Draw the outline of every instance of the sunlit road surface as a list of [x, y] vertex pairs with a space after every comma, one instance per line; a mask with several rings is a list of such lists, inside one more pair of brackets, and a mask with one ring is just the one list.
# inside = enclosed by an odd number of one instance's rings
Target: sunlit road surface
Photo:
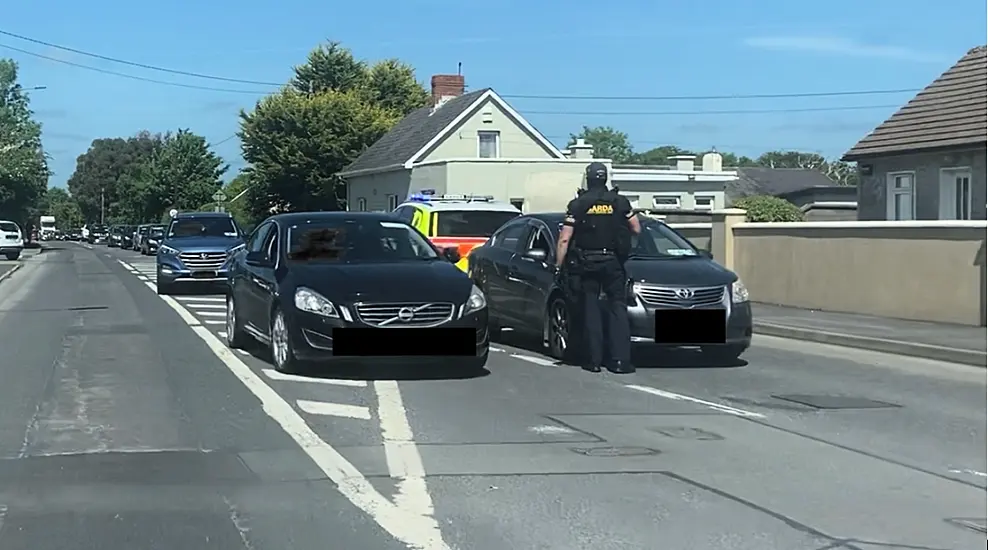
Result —
[[971, 367], [760, 337], [742, 365], [712, 366], [680, 357], [630, 376], [592, 374], [554, 363], [520, 345], [499, 344], [483, 376], [418, 368], [325, 372], [299, 378], [275, 374], [263, 353], [231, 352], [222, 343], [225, 304], [221, 295], [158, 297], [154, 290], [154, 259], [125, 251], [60, 242], [0, 283], [0, 458], [0, 549], [308, 549], [562, 550], [657, 549], [806, 550], [847, 548], [984, 549], [986, 371]]

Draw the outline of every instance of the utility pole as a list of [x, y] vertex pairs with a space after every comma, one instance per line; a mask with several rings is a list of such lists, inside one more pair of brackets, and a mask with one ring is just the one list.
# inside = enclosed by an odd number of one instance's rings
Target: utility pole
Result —
[[105, 192], [104, 194], [105, 189], [101, 186], [100, 193], [101, 211], [100, 224], [105, 226]]

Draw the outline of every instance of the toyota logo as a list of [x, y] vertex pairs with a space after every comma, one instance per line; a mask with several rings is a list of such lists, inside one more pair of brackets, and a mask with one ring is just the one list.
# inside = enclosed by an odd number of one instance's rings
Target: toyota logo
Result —
[[694, 294], [694, 290], [687, 288], [680, 288], [675, 290], [675, 294], [679, 299], [684, 300], [688, 299], [693, 298]]
[[410, 308], [405, 307], [399, 310], [397, 317], [400, 321], [404, 322], [408, 322], [412, 320], [415, 315], [414, 311]]

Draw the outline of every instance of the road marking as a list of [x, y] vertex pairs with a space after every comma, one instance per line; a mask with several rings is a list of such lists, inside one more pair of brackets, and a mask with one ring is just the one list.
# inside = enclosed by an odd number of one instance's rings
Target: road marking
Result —
[[208, 325], [223, 325], [227, 322], [224, 320], [204, 320], [204, 323]]
[[578, 433], [574, 430], [563, 426], [543, 425], [538, 426], [533, 426], [528, 428], [528, 431], [535, 433], [546, 435], [559, 434], [573, 434]]
[[[391, 502], [378, 491], [361, 472], [332, 446], [317, 435], [293, 407], [281, 397], [207, 329], [201, 326], [193, 326], [192, 330], [200, 337], [220, 360], [261, 402], [262, 408], [301, 448], [337, 487], [338, 491], [356, 506], [366, 513], [385, 530], [401, 542], [416, 550], [452, 550], [443, 539], [438, 523], [432, 515], [431, 499], [426, 492], [425, 501], [414, 502], [416, 509], [405, 508]], [[184, 318], [182, 306], [165, 295], [166, 302]]]
[[191, 307], [197, 309], [226, 309], [226, 304], [218, 304], [214, 302], [206, 303], [196, 303], [189, 301], [184, 303], [186, 303], [187, 307]]
[[195, 313], [200, 316], [207, 317], [225, 317], [227, 313], [223, 312], [203, 311], [196, 311]]
[[711, 409], [741, 417], [752, 418], [766, 418], [762, 414], [741, 409], [693, 397], [661, 390], [647, 386], [635, 385], [626, 385], [625, 387], [658, 396], [673, 400], [690, 402], [704, 406]]
[[126, 269], [132, 272], [136, 272], [137, 270], [131, 265], [124, 261], [120, 260], [117, 261]]
[[425, 469], [410, 426], [397, 381], [375, 381], [374, 387], [378, 400], [378, 412], [388, 469], [391, 477], [399, 479], [394, 502], [397, 507], [411, 513], [420, 513], [431, 518], [434, 513], [433, 503], [425, 481]]
[[4, 273], [0, 275], [0, 281], [2, 281], [13, 275], [13, 273], [19, 270], [23, 266], [20, 264], [16, 264]]
[[556, 362], [546, 359], [538, 357], [519, 354], [512, 354], [511, 357], [519, 359], [536, 364], [544, 366], [549, 366], [556, 367]]
[[7, 506], [3, 505], [0, 505], [0, 532], [2, 532], [3, 527], [7, 512], [8, 511]]
[[273, 369], [262, 369], [262, 373], [269, 378], [273, 380], [295, 382], [323, 384], [352, 387], [367, 387], [367, 382], [362, 380], [332, 379], [320, 378], [281, 373]]
[[223, 297], [212, 297], [190, 296], [181, 296], [176, 298], [183, 302], [195, 302], [199, 301], [204, 302], [220, 302], [225, 303], [227, 298]]
[[224, 340], [227, 336], [227, 333], [224, 331], [218, 331], [217, 334], [220, 338], [224, 338]]
[[369, 420], [371, 415], [368, 407], [348, 405], [326, 402], [302, 400], [297, 400], [296, 403], [301, 410], [310, 414], [318, 415], [342, 417], [356, 419]]
[[947, 472], [957, 474], [964, 474], [979, 477], [988, 478], [988, 473], [978, 471], [970, 469], [949, 469]]
[[497, 352], [503, 352], [506, 351], [502, 348], [497, 347], [493, 346], [490, 346], [489, 349], [490, 351]]

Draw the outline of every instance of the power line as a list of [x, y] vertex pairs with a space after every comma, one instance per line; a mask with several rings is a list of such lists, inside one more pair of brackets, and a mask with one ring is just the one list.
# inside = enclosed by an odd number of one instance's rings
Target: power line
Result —
[[238, 93], [256, 95], [262, 95], [270, 93], [270, 91], [259, 91], [228, 89], [172, 82], [142, 77], [94, 67], [56, 58], [4, 44], [0, 44], [0, 48], [3, 48], [23, 54], [67, 65], [100, 73], [134, 80], [162, 85], [209, 91], [231, 93]]
[[860, 105], [856, 106], [822, 107], [816, 108], [768, 109], [726, 110], [706, 110], [645, 112], [641, 111], [611, 112], [604, 111], [592, 112], [566, 111], [535, 111], [521, 110], [525, 115], [571, 115], [576, 116], [580, 115], [587, 116], [591, 115], [610, 116], [665, 116], [688, 115], [723, 115], [746, 114], [790, 113], [813, 112], [848, 111], [861, 110], [898, 108], [902, 105]]
[[25, 41], [97, 59], [160, 72], [224, 82], [281, 87], [282, 83], [277, 83], [261, 81], [230, 78], [167, 68], [135, 62], [76, 49], [13, 33], [8, 31], [0, 30], [0, 35], [3, 35]]
[[525, 95], [517, 94], [501, 95], [502, 98], [521, 99], [566, 100], [583, 100], [600, 101], [611, 100], [634, 101], [678, 101], [711, 100], [762, 99], [797, 98], [838, 97], [873, 95], [885, 95], [918, 92], [922, 89], [887, 89], [883, 90], [868, 90], [794, 93], [754, 94], [675, 96], [589, 96], [567, 95]]
[[221, 140], [214, 143], [210, 143], [206, 145], [209, 147], [215, 147], [231, 140], [238, 137], [237, 133], [227, 137]]

